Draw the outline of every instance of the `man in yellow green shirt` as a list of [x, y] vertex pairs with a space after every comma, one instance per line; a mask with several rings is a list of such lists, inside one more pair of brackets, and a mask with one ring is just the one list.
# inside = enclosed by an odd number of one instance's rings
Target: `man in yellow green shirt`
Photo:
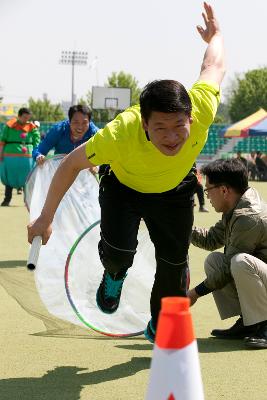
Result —
[[204, 41], [208, 44], [202, 65], [199, 79], [188, 92], [181, 83], [173, 80], [159, 80], [149, 83], [142, 92], [140, 98], [140, 105], [128, 108], [86, 142], [66, 157], [57, 171], [51, 184], [45, 204], [40, 217], [28, 226], [29, 242], [37, 235], [42, 236], [43, 245], [47, 242], [51, 234], [51, 224], [56, 210], [62, 198], [75, 179], [80, 170], [102, 164], [110, 164], [110, 171], [101, 178], [99, 198], [101, 210], [101, 236], [99, 244], [99, 253], [104, 269], [103, 278], [97, 291], [96, 298], [98, 306], [103, 312], [110, 314], [116, 312], [127, 271], [132, 265], [137, 246], [137, 235], [141, 218], [144, 220], [155, 248], [156, 266], [156, 273], [151, 295], [151, 320], [148, 324], [145, 334], [148, 340], [153, 341], [155, 334], [162, 296], [186, 296], [188, 281], [188, 251], [193, 221], [193, 197], [197, 181], [193, 166], [206, 141], [209, 127], [213, 121], [219, 102], [219, 86], [225, 73], [223, 39], [211, 6], [204, 2], [204, 17], [205, 27], [197, 26], [198, 31]]

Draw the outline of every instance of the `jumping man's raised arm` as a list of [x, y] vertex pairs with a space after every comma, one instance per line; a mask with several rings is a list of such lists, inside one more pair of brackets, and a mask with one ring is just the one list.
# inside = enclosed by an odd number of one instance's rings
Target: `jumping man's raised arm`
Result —
[[197, 26], [197, 29], [202, 38], [208, 45], [204, 57], [202, 64], [201, 69], [199, 80], [211, 81], [220, 85], [224, 76], [225, 72], [225, 59], [223, 39], [222, 36], [217, 19], [216, 18], [212, 7], [205, 2], [204, 1], [204, 6], [205, 12], [202, 13], [205, 25], [205, 29], [201, 26]]

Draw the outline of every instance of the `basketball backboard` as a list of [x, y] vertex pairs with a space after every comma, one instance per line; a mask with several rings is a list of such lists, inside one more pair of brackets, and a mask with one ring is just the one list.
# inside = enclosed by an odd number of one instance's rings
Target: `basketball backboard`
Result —
[[108, 87], [92, 86], [92, 108], [95, 109], [121, 110], [124, 110], [130, 106], [131, 102], [131, 88], [116, 88]]

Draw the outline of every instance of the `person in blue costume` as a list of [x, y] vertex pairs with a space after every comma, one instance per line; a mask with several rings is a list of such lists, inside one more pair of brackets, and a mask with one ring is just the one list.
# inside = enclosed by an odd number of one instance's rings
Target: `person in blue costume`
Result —
[[42, 165], [45, 161], [46, 157], [50, 150], [54, 149], [55, 154], [67, 154], [89, 139], [91, 137], [98, 131], [98, 127], [91, 121], [92, 112], [89, 107], [82, 105], [75, 105], [69, 108], [68, 115], [69, 119], [61, 121], [53, 125], [44, 138], [37, 147], [33, 149], [32, 156], [38, 165]]

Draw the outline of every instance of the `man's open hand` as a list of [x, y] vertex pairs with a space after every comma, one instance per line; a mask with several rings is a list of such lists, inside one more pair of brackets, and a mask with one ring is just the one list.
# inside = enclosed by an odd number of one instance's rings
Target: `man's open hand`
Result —
[[214, 14], [213, 8], [208, 4], [204, 1], [204, 6], [205, 12], [202, 13], [205, 25], [205, 30], [202, 26], [198, 25], [197, 29], [203, 40], [207, 43], [209, 43], [211, 39], [216, 33], [220, 32], [219, 25], [217, 20]]

